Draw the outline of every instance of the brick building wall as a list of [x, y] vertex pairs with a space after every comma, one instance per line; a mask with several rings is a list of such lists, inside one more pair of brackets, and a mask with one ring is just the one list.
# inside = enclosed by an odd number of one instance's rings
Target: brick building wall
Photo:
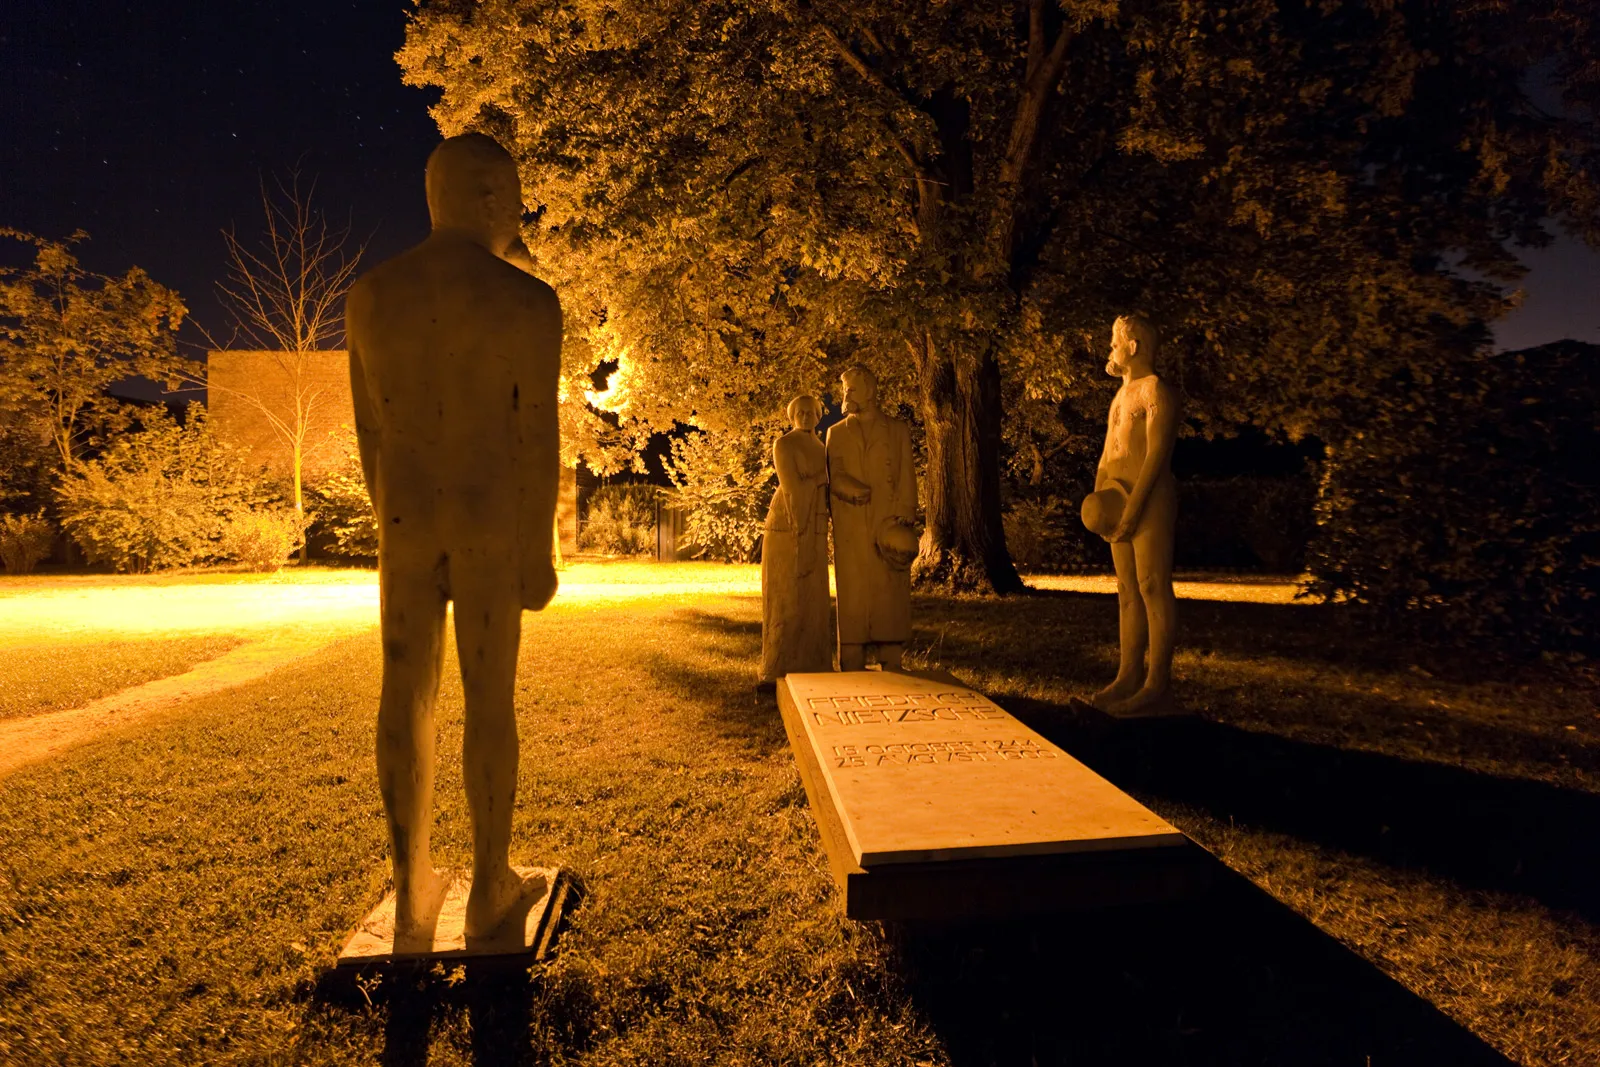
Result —
[[[295, 384], [283, 354], [266, 351], [227, 350], [209, 352], [207, 364], [207, 407], [213, 431], [227, 443], [250, 447], [251, 455], [283, 479], [292, 475], [290, 446], [274, 429], [262, 406], [293, 425]], [[335, 350], [310, 353], [302, 372], [302, 394], [314, 394], [302, 472], [307, 483], [344, 463], [346, 451], [354, 447], [354, 416], [347, 351]], [[557, 520], [563, 553], [577, 552], [578, 515], [576, 470], [563, 467], [557, 506]]]

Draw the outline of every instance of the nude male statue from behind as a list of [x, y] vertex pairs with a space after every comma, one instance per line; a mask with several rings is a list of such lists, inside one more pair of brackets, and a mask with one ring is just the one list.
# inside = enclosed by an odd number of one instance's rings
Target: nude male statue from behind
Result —
[[364, 274], [350, 291], [345, 312], [358, 439], [366, 484], [380, 527], [379, 561], [383, 670], [377, 739], [379, 779], [392, 839], [396, 901], [396, 942], [433, 926], [450, 880], [432, 867], [430, 848], [434, 770], [434, 706], [439, 688], [447, 601], [454, 601], [454, 626], [465, 697], [463, 776], [473, 824], [473, 868], [464, 926], [468, 938], [491, 935], [527, 891], [508, 861], [518, 762], [513, 698], [522, 609], [543, 609], [556, 590], [551, 533], [559, 479], [556, 397], [562, 332], [560, 305], [552, 289], [502, 258], [519, 240], [523, 208], [516, 164], [503, 147], [489, 137], [472, 133], [441, 142], [428, 161], [425, 184], [433, 229], [426, 241]]

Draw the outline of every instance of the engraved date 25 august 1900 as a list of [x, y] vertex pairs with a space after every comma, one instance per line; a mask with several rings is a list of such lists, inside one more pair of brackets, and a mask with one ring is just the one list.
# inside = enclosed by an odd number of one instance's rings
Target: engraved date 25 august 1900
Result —
[[924, 766], [957, 763], [998, 762], [1056, 759], [1059, 754], [1031, 739], [1008, 740], [986, 739], [832, 746], [835, 766], [841, 768], [893, 765], [904, 766]]

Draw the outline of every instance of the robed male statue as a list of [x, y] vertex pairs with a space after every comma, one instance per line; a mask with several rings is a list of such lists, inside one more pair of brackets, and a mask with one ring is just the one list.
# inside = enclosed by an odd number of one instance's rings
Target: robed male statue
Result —
[[829, 428], [826, 444], [833, 533], [840, 671], [863, 670], [870, 650], [885, 670], [900, 669], [904, 645], [910, 636], [910, 566], [917, 553], [916, 511], [917, 487], [909, 428], [880, 409], [875, 375], [863, 365], [853, 365], [842, 373], [844, 419]]
[[502, 259], [518, 242], [523, 209], [516, 163], [500, 144], [478, 133], [441, 142], [426, 164], [426, 192], [433, 228], [427, 240], [360, 277], [347, 299], [347, 332], [357, 433], [367, 488], [380, 525], [379, 566], [383, 667], [377, 738], [379, 779], [393, 846], [397, 945], [435, 923], [450, 880], [431, 866], [430, 847], [434, 769], [434, 707], [440, 681], [447, 602], [454, 602], [454, 627], [465, 698], [463, 776], [472, 819], [473, 869], [465, 916], [466, 937], [488, 937], [533, 887], [524, 884], [509, 863], [510, 831], [519, 760], [513, 698], [522, 611], [543, 609], [556, 590], [551, 534], [559, 480], [556, 396], [562, 331], [560, 304], [550, 287]]

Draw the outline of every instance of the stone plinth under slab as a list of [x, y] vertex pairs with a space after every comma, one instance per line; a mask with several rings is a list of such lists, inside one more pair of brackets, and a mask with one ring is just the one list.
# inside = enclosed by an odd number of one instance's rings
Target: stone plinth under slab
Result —
[[1208, 879], [1210, 858], [1175, 828], [976, 691], [948, 677], [862, 671], [787, 675], [778, 685], [779, 705], [836, 881], [844, 892], [846, 915], [866, 919], [993, 918], [1169, 899], [1199, 891]]
[[514, 871], [525, 880], [533, 876], [542, 877], [542, 890], [527, 893], [494, 937], [467, 940], [464, 930], [466, 900], [472, 883], [465, 873], [456, 873], [430, 937], [424, 934], [411, 943], [396, 946], [394, 939], [395, 892], [390, 891], [349, 936], [336, 961], [339, 968], [438, 961], [464, 961], [485, 957], [529, 956], [540, 960], [546, 954], [567, 893], [567, 880], [558, 867], [513, 867]]

